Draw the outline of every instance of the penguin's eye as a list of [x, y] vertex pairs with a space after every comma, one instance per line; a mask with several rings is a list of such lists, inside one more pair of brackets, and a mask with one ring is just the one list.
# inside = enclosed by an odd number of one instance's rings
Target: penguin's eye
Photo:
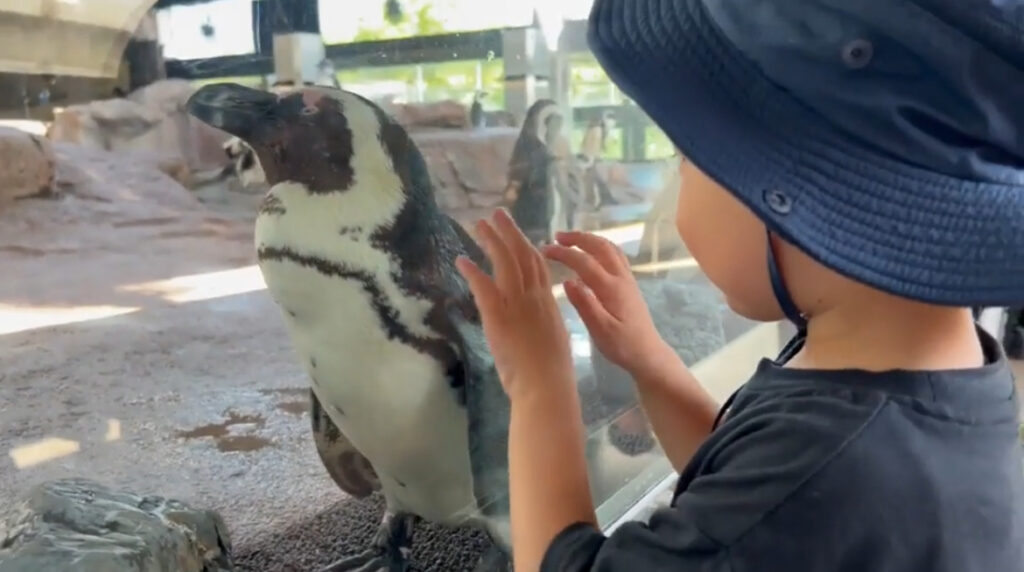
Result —
[[300, 113], [307, 116], [316, 114], [320, 111], [317, 107], [313, 106], [307, 106], [303, 107]]

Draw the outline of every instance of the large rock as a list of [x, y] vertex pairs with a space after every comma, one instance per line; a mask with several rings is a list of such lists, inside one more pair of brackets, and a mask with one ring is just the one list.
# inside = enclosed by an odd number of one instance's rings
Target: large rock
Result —
[[505, 110], [484, 111], [485, 122], [487, 126], [494, 127], [519, 127], [519, 123], [518, 119], [514, 113]]
[[422, 128], [438, 128], [465, 129], [470, 127], [467, 106], [453, 100], [443, 100], [438, 102], [420, 103], [404, 103], [382, 102], [382, 107], [401, 124], [411, 131]]
[[53, 187], [55, 172], [55, 159], [50, 143], [42, 137], [9, 127], [0, 127], [0, 206], [18, 198], [49, 193]]
[[[100, 253], [131, 252], [143, 247], [155, 260], [170, 252], [180, 252], [184, 236], [196, 236], [192, 241], [200, 248], [208, 248], [210, 238], [234, 231], [225, 229], [223, 220], [215, 215], [190, 191], [164, 173], [150, 160], [141, 160], [138, 155], [97, 150], [66, 143], [53, 143], [53, 150], [56, 157], [55, 191], [44, 200], [23, 200], [0, 209], [0, 253], [21, 252], [27, 265], [38, 255], [50, 253]], [[22, 284], [25, 292], [49, 288], [45, 281], [25, 279], [13, 283]], [[16, 278], [19, 273], [8, 266], [3, 269]], [[77, 303], [89, 304], [85, 298]], [[251, 236], [251, 225], [246, 232]]]
[[0, 572], [39, 572], [43, 571], [84, 572], [227, 572], [233, 570], [230, 541], [224, 522], [215, 511], [195, 509], [175, 500], [116, 491], [89, 480], [69, 479], [37, 485], [0, 525]]
[[47, 135], [52, 141], [76, 143], [89, 148], [108, 150], [116, 150], [124, 148], [132, 143], [153, 145], [151, 141], [147, 141], [143, 138], [151, 133], [164, 118], [158, 111], [127, 99], [116, 98], [112, 99], [93, 101], [89, 103], [72, 105], [57, 113]]
[[167, 163], [184, 164], [191, 172], [221, 168], [228, 161], [221, 146], [230, 136], [193, 118], [185, 112], [184, 103], [195, 89], [185, 80], [162, 80], [134, 92], [126, 98], [116, 98], [69, 106], [56, 115], [47, 135], [52, 141], [76, 143], [89, 148], [113, 151], [140, 151], [150, 155], [164, 157]]
[[162, 112], [170, 123], [166, 129], [175, 132], [182, 147], [182, 154], [190, 170], [197, 171], [220, 168], [228, 162], [222, 147], [223, 143], [230, 138], [228, 134], [212, 127], [194, 118], [185, 111], [185, 103], [196, 89], [189, 81], [178, 79], [157, 81], [132, 93], [128, 97], [132, 100]]
[[515, 128], [489, 128], [478, 130], [436, 130], [412, 132], [411, 137], [424, 155], [435, 186], [438, 204], [447, 212], [477, 209], [492, 209], [500, 204], [507, 182], [508, 165], [518, 132]]

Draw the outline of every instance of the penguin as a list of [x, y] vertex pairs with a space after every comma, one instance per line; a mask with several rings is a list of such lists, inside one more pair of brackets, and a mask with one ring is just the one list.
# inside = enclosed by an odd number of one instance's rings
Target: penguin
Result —
[[[221, 146], [230, 163], [225, 166], [221, 173], [222, 178], [233, 176], [238, 179], [243, 189], [265, 184], [265, 176], [255, 154], [239, 137], [231, 137]], [[295, 90], [295, 83], [291, 80], [278, 80], [269, 88], [272, 93], [281, 94]], [[332, 65], [329, 59], [325, 59], [320, 63], [321, 69], [325, 63]], [[338, 84], [337, 79], [333, 74], [329, 76], [334, 79], [334, 83]], [[304, 86], [313, 86], [312, 82], [304, 82]]]
[[455, 257], [464, 254], [490, 273], [489, 261], [467, 232], [438, 207], [424, 158], [403, 127], [371, 101], [354, 93], [322, 87], [306, 87], [281, 95], [229, 83], [202, 86], [186, 103], [190, 115], [242, 139], [256, 154], [270, 188], [259, 210], [254, 235], [258, 263], [268, 290], [281, 311], [291, 341], [311, 381], [314, 429], [322, 458], [344, 451], [348, 460], [334, 463], [342, 485], [363, 494], [379, 489], [387, 507], [372, 544], [364, 553], [329, 565], [323, 572], [408, 570], [413, 526], [420, 518], [450, 526], [468, 526], [484, 530], [494, 542], [477, 567], [480, 572], [509, 570], [511, 553], [507, 460], [509, 404], [502, 388], [468, 286], [454, 267]]
[[579, 154], [582, 159], [595, 160], [601, 156], [606, 149], [608, 134], [613, 125], [613, 117], [611, 111], [605, 110], [599, 116], [591, 118], [584, 133]]
[[556, 189], [558, 184], [557, 159], [551, 147], [560, 130], [562, 119], [556, 103], [549, 99], [538, 99], [527, 111], [520, 134], [515, 143], [510, 161], [505, 199], [512, 217], [531, 241], [538, 245], [550, 242], [557, 227], [558, 214], [561, 209], [560, 196]]
[[236, 137], [232, 137], [223, 144], [222, 148], [229, 161], [221, 172], [221, 176], [225, 178], [232, 176], [238, 179], [243, 189], [258, 185], [264, 181], [264, 175], [251, 149], [240, 139]]
[[577, 163], [584, 174], [584, 183], [586, 202], [595, 210], [607, 205], [619, 204], [612, 195], [609, 187], [596, 170], [597, 163], [606, 148], [608, 134], [614, 124], [613, 116], [611, 110], [605, 110], [600, 116], [591, 118], [585, 131], [581, 144], [580, 152], [576, 155]]
[[488, 96], [487, 92], [481, 91], [477, 91], [474, 95], [470, 109], [470, 125], [476, 129], [480, 129], [486, 126], [486, 119], [481, 101]]
[[328, 58], [324, 58], [319, 63], [317, 67], [317, 85], [328, 86], [332, 87], [336, 89], [341, 89], [340, 81], [337, 76], [336, 69], [332, 60]]
[[553, 167], [553, 181], [557, 203], [557, 207], [554, 214], [553, 231], [574, 230], [576, 224], [575, 215], [581, 203], [581, 172], [576, 166], [576, 162], [568, 139], [563, 132], [564, 116], [560, 112], [551, 116], [548, 122], [545, 140], [554, 160]]

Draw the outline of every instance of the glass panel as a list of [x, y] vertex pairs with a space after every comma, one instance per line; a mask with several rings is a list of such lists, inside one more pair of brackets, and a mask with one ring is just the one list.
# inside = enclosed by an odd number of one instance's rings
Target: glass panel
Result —
[[[724, 400], [792, 332], [775, 324], [757, 324], [733, 314], [697, 266], [674, 227], [681, 159], [664, 133], [613, 85], [586, 47], [584, 29], [590, 0], [565, 1], [561, 16], [538, 1], [543, 29], [534, 27], [534, 5], [494, 0], [296, 0], [128, 1], [82, 0], [47, 11], [0, 8], [0, 124], [0, 168], [0, 444], [0, 518], [9, 518], [0, 557], [34, 570], [60, 570], [87, 552], [101, 571], [121, 553], [142, 554], [164, 569], [227, 569], [228, 551], [237, 570], [311, 570], [368, 548], [383, 512], [382, 486], [397, 506], [418, 507], [428, 522], [417, 528], [412, 556], [428, 571], [471, 570], [489, 543], [480, 531], [450, 529], [482, 505], [502, 507], [508, 493], [492, 484], [486, 503], [469, 484], [495, 472], [471, 467], [467, 406], [446, 379], [460, 371], [450, 344], [411, 292], [438, 276], [438, 263], [414, 270], [393, 268], [368, 228], [417, 223], [384, 210], [385, 177], [363, 202], [328, 198], [334, 166], [315, 163], [332, 150], [320, 139], [279, 137], [278, 156], [304, 159], [267, 165], [246, 142], [212, 126], [224, 117], [198, 114], [186, 103], [199, 88], [231, 83], [281, 95], [260, 101], [279, 106], [296, 83], [341, 86], [372, 101], [401, 124], [424, 157], [434, 198], [442, 211], [472, 233], [474, 221], [518, 200], [508, 188], [536, 184], [515, 165], [516, 140], [529, 140], [544, 156], [524, 171], [534, 174], [552, 159], [552, 172], [541, 178], [542, 226], [520, 221], [539, 241], [568, 226], [601, 234], [625, 250], [663, 334], [719, 400]], [[599, 521], [607, 530], [661, 502], [673, 475], [638, 404], [630, 377], [598, 353], [559, 284], [553, 287], [569, 328], [587, 431], [587, 459]], [[317, 251], [322, 262], [268, 262], [261, 272], [253, 239], [262, 207], [258, 244]], [[524, 118], [546, 98], [564, 122], [559, 136], [543, 142]], [[366, 115], [351, 122], [352, 143], [333, 130], [330, 141], [386, 157]], [[12, 523], [53, 506], [51, 536], [34, 537]], [[386, 172], [369, 163], [355, 169], [355, 186]], [[494, 463], [502, 463], [501, 423], [493, 423], [500, 439], [484, 442]], [[322, 195], [295, 194], [295, 177]], [[173, 520], [190, 529], [197, 540], [188, 542]], [[81, 530], [118, 532], [114, 541]], [[311, 387], [324, 403], [314, 408]]]

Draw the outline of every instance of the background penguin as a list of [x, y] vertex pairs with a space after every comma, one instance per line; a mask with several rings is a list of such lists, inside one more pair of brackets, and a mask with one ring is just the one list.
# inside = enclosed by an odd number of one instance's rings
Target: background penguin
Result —
[[317, 79], [316, 84], [319, 85], [332, 87], [336, 89], [341, 89], [340, 80], [338, 79], [336, 69], [332, 60], [328, 58], [324, 58], [319, 63], [317, 67]]
[[238, 180], [243, 188], [248, 188], [263, 183], [265, 178], [253, 152], [242, 140], [236, 137], [232, 137], [223, 143], [222, 148], [229, 161], [221, 172], [221, 177], [225, 178], [233, 176]]
[[576, 221], [576, 212], [581, 205], [582, 189], [581, 171], [577, 167], [577, 163], [571, 149], [571, 144], [563, 132], [564, 118], [562, 112], [555, 112], [547, 121], [547, 130], [545, 136], [545, 142], [554, 160], [552, 167], [553, 171], [553, 183], [557, 199], [555, 212], [553, 213], [552, 232], [575, 229]]
[[471, 126], [475, 129], [486, 127], [486, 119], [482, 104], [482, 99], [486, 98], [487, 92], [481, 91], [477, 91], [474, 95], [470, 109], [469, 117]]
[[580, 151], [576, 156], [579, 167], [583, 172], [584, 182], [583, 186], [584, 202], [595, 209], [608, 205], [613, 205], [618, 203], [613, 196], [608, 185], [597, 171], [596, 166], [606, 149], [608, 135], [613, 125], [612, 113], [606, 109], [600, 116], [591, 118], [585, 131], [581, 144]]
[[333, 443], [357, 452], [351, 467], [366, 459], [374, 476], [363, 479], [361, 493], [379, 486], [388, 507], [372, 548], [360, 555], [334, 564], [325, 570], [407, 570], [412, 526], [418, 517], [453, 526], [471, 525], [485, 529], [496, 544], [477, 569], [489, 572], [508, 569], [510, 549], [507, 450], [508, 407], [467, 286], [453, 266], [456, 255], [465, 254], [486, 270], [489, 262], [468, 234], [437, 207], [424, 159], [404, 129], [371, 102], [355, 94], [324, 88], [304, 88], [280, 96], [234, 84], [215, 84], [200, 88], [186, 104], [192, 115], [242, 139], [255, 151], [271, 188], [262, 204], [255, 231], [258, 261], [269, 291], [282, 310], [289, 335], [312, 381], [314, 415], [322, 433], [338, 429]]
[[528, 110], [519, 136], [515, 143], [510, 161], [507, 187], [505, 197], [511, 215], [529, 239], [537, 245], [552, 241], [557, 225], [556, 220], [560, 211], [560, 196], [556, 189], [558, 184], [557, 158], [550, 145], [554, 142], [561, 127], [562, 118], [555, 102], [548, 99], [539, 99]]

